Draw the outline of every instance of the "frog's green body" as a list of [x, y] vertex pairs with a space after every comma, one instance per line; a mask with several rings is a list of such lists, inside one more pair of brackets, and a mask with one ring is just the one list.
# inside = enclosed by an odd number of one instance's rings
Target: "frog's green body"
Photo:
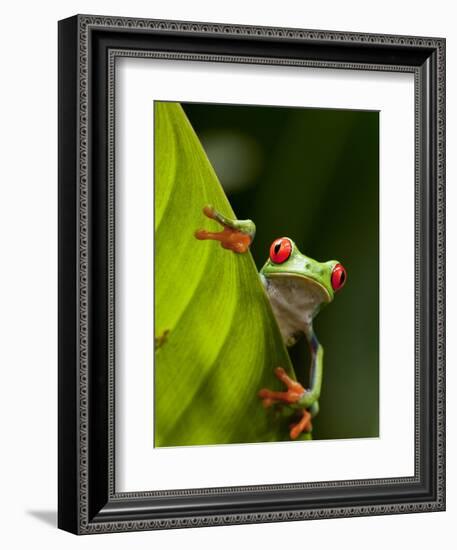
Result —
[[[276, 369], [276, 375], [287, 387], [287, 391], [280, 392], [263, 389], [258, 393], [266, 407], [278, 403], [284, 403], [302, 412], [302, 419], [292, 427], [290, 436], [293, 440], [304, 431], [311, 431], [311, 417], [316, 415], [319, 409], [318, 401], [321, 392], [323, 369], [323, 348], [318, 341], [313, 329], [313, 320], [323, 306], [333, 300], [335, 292], [342, 288], [346, 279], [346, 272], [340, 263], [334, 260], [321, 263], [302, 254], [291, 239], [284, 237], [274, 241], [271, 246], [269, 258], [260, 271], [260, 277], [268, 297], [284, 341], [287, 346], [292, 346], [302, 333], [308, 341], [312, 357], [308, 390], [286, 375], [285, 371], [281, 368]], [[201, 230], [196, 233], [197, 238], [219, 240], [224, 248], [228, 248], [236, 252], [245, 252], [255, 235], [255, 224], [250, 220], [230, 220], [222, 216], [211, 207], [205, 207], [204, 214], [224, 225], [224, 231], [217, 233], [211, 233]]]
[[331, 282], [332, 271], [339, 262], [333, 261], [321, 263], [302, 254], [290, 239], [291, 251], [289, 258], [280, 264], [274, 263], [270, 257], [260, 271], [260, 275], [269, 299], [282, 336], [285, 344], [289, 347], [295, 344], [300, 335], [304, 334], [309, 344], [312, 358], [309, 382], [309, 389], [305, 390], [300, 400], [290, 406], [309, 409], [312, 416], [316, 415], [319, 409], [318, 402], [321, 390], [323, 370], [323, 348], [318, 341], [313, 329], [313, 320], [323, 306], [333, 300], [334, 292]]
[[[291, 246], [290, 256], [282, 263], [275, 263], [270, 257], [260, 271], [261, 278], [268, 295], [285, 343], [289, 346], [294, 344], [297, 336], [301, 333], [307, 334], [312, 327], [312, 322], [322, 306], [332, 301], [334, 296], [334, 291], [331, 284], [332, 271], [339, 262], [333, 261], [320, 263], [302, 254], [291, 240], [287, 239]], [[275, 243], [284, 240], [279, 238]]]

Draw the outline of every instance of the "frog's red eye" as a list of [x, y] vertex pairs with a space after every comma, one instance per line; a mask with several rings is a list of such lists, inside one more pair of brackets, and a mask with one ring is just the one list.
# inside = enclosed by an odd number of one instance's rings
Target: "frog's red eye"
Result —
[[344, 285], [346, 281], [347, 277], [346, 271], [344, 267], [339, 263], [334, 266], [331, 276], [331, 284], [334, 291], [340, 290]]
[[283, 263], [290, 257], [292, 249], [292, 245], [291, 241], [287, 238], [283, 237], [275, 240], [272, 244], [270, 248], [270, 258], [273, 263], [279, 264]]

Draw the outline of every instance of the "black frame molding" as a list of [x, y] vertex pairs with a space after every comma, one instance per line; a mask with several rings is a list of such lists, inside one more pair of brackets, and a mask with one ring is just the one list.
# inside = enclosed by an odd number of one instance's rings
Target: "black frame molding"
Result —
[[[377, 35], [369, 34], [78, 15], [59, 22], [59, 412], [59, 480], [58, 527], [77, 534], [248, 523], [445, 510], [445, 347], [444, 336], [445, 66], [445, 40], [441, 38]], [[413, 477], [227, 488], [116, 493], [114, 485], [114, 113], [115, 59], [119, 56], [350, 69], [414, 73], [415, 81], [415, 174], [416, 290], [415, 473]]]

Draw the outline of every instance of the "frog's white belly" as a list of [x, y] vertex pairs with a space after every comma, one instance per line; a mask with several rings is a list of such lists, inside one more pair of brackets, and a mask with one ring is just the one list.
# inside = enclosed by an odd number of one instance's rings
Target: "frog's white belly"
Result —
[[287, 346], [293, 345], [300, 333], [306, 333], [309, 329], [315, 316], [318, 312], [322, 303], [328, 301], [325, 290], [321, 286], [309, 279], [299, 276], [295, 276], [288, 274], [283, 275], [266, 277], [262, 275], [261, 278], [268, 296], [283, 339]]

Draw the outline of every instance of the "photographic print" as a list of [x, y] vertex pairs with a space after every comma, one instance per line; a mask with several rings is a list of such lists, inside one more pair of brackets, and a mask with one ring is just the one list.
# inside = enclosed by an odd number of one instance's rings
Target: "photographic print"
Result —
[[155, 288], [154, 445], [159, 447], [379, 437], [379, 112], [293, 107], [190, 103], [154, 101]]

